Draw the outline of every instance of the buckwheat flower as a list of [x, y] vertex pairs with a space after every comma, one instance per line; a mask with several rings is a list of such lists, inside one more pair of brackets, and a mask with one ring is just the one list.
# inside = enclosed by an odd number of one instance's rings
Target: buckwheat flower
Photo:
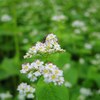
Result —
[[38, 71], [37, 71], [33, 73], [36, 77], [41, 76], [41, 73]]
[[25, 95], [21, 94], [18, 94], [18, 100], [25, 100]]
[[[64, 77], [59, 77], [57, 81], [58, 86], [59, 85], [62, 85], [64, 82]], [[56, 83], [55, 82], [55, 84], [56, 84]]]
[[34, 95], [33, 94], [29, 94], [28, 93], [27, 98], [34, 98]]
[[7, 22], [12, 20], [11, 16], [7, 14], [5, 14], [1, 16], [1, 21], [3, 22]]
[[100, 95], [100, 89], [95, 92]]
[[10, 92], [5, 92], [7, 93], [0, 93], [0, 100], [12, 99], [10, 98], [12, 98], [12, 94], [11, 96]]
[[37, 42], [36, 45], [29, 49], [25, 56], [23, 57], [26, 58], [30, 58], [34, 55], [39, 54], [43, 53], [42, 54], [48, 53], [51, 54], [49, 53], [60, 52], [58, 51], [63, 52], [66, 50], [61, 49], [60, 45], [58, 44], [58, 40], [56, 36], [56, 34], [55, 36], [52, 32], [51, 34], [49, 34], [46, 38], [44, 43], [41, 42]]
[[92, 49], [92, 45], [88, 43], [85, 43], [84, 47], [87, 49]]
[[56, 35], [55, 35], [53, 33], [49, 34], [46, 38], [46, 41], [51, 40], [57, 41], [57, 39]]
[[45, 64], [46, 69], [51, 70], [55, 69], [56, 67], [56, 65], [51, 64], [53, 63], [47, 63], [49, 64]]
[[61, 21], [66, 19], [68, 18], [63, 15], [54, 15], [54, 17], [53, 15], [51, 19], [54, 21]]
[[72, 86], [72, 84], [70, 82], [66, 81], [64, 85], [69, 88], [73, 87]]
[[72, 27], [84, 27], [85, 25], [86, 24], [82, 21], [80, 20], [76, 20], [72, 23]]
[[64, 65], [63, 69], [66, 70], [70, 69], [71, 67], [72, 66], [68, 63]]
[[27, 64], [22, 64], [22, 70], [19, 71], [22, 73], [26, 73], [30, 70], [30, 66], [29, 63], [25, 63]]
[[78, 100], [86, 100], [86, 96], [82, 95], [79, 95], [78, 98]]
[[24, 96], [28, 98], [34, 98], [35, 88], [34, 88], [29, 85], [26, 84], [28, 83], [22, 83], [18, 86], [17, 90], [19, 91], [19, 94]]
[[64, 81], [63, 75], [63, 71], [58, 69], [58, 67], [57, 66], [52, 64], [53, 63], [49, 63], [45, 65], [44, 68], [43, 73], [42, 73], [44, 77], [44, 81], [48, 83], [52, 82], [56, 85], [62, 85]]
[[31, 63], [31, 68], [38, 69], [39, 69], [39, 66], [43, 66], [44, 62], [43, 62], [39, 60], [34, 61], [36, 62]]
[[74, 33], [79, 34], [81, 34], [81, 30], [80, 29], [76, 29], [75, 28]]
[[91, 96], [92, 94], [91, 90], [87, 88], [84, 88], [84, 87], [80, 89], [80, 93], [85, 96]]
[[24, 44], [26, 44], [30, 41], [26, 38], [24, 38], [23, 41]]
[[36, 43], [36, 47], [35, 47], [38, 52], [43, 53], [41, 52], [45, 53], [46, 51], [46, 45], [44, 43], [38, 42]]
[[25, 58], [31, 58], [33, 54], [34, 55], [37, 54], [37, 51], [35, 46], [32, 46], [28, 51], [24, 57]]
[[80, 58], [79, 61], [80, 64], [84, 64], [85, 62], [86, 61], [82, 58]]

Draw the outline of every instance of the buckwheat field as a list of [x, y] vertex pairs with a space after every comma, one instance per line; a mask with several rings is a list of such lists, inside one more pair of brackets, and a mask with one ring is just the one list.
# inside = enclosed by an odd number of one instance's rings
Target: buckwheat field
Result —
[[0, 0], [0, 100], [100, 100], [100, 0]]

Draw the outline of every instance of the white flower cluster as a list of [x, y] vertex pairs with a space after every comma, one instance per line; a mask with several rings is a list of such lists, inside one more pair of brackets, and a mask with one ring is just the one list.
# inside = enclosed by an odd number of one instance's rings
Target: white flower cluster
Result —
[[86, 25], [83, 21], [79, 20], [76, 20], [72, 22], [72, 27], [76, 28], [74, 30], [74, 32], [77, 34], [79, 34], [87, 31], [87, 29]]
[[12, 94], [11, 96], [10, 92], [5, 92], [7, 93], [0, 93], [0, 100], [4, 100], [12, 98]]
[[91, 96], [92, 94], [91, 90], [87, 88], [84, 88], [84, 87], [80, 89], [80, 93], [85, 96]]
[[51, 20], [56, 21], [61, 21], [67, 19], [67, 17], [63, 15], [56, 15], [52, 16]]
[[60, 69], [55, 65], [51, 64], [53, 63], [49, 63], [43, 64], [45, 63], [39, 60], [36, 60], [36, 61], [30, 64], [29, 63], [25, 64], [22, 65], [22, 70], [20, 72], [24, 74], [26, 73], [29, 79], [34, 82], [35, 81], [37, 80], [39, 76], [43, 76], [44, 77], [44, 81], [48, 83], [52, 82], [56, 85], [62, 85], [64, 81], [63, 75], [63, 71], [62, 70], [58, 70]]
[[43, 53], [41, 54], [47, 53], [51, 53], [60, 51], [61, 52], [65, 50], [61, 49], [60, 44], [59, 46], [58, 41], [56, 35], [55, 35], [51, 33], [52, 34], [49, 34], [46, 38], [45, 43], [39, 42], [36, 43], [36, 45], [30, 48], [24, 57], [25, 58], [31, 58], [33, 54], [34, 55], [36, 54], [40, 54]]
[[72, 86], [72, 84], [70, 82], [66, 81], [64, 85], [66, 86], [64, 87], [71, 88]]
[[72, 24], [73, 27], [84, 27], [85, 25], [85, 23], [84, 22], [79, 20], [75, 20]]
[[84, 47], [87, 49], [90, 49], [88, 50], [92, 49], [93, 46], [91, 45], [93, 44], [85, 43]]
[[12, 20], [11, 16], [7, 14], [5, 14], [1, 16], [1, 21], [3, 22], [7, 22]]
[[35, 88], [34, 88], [29, 85], [26, 84], [28, 83], [22, 83], [18, 86], [17, 90], [19, 91], [20, 95], [21, 95], [25, 97], [26, 96], [28, 98], [34, 98], [34, 96]]

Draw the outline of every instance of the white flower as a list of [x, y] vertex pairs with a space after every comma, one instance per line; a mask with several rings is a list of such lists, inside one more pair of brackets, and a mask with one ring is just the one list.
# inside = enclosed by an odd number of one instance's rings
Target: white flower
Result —
[[34, 98], [35, 88], [34, 88], [29, 85], [26, 84], [28, 83], [21, 83], [18, 87], [18, 89], [16, 90], [18, 90], [20, 95], [26, 96], [28, 98]]
[[84, 88], [84, 87], [80, 89], [80, 93], [85, 96], [91, 96], [92, 94], [91, 90], [87, 88]]
[[79, 34], [81, 33], [81, 30], [80, 29], [76, 29], [75, 28], [74, 33]]
[[95, 92], [100, 95], [100, 89]]
[[49, 63], [45, 65], [44, 68], [43, 72], [44, 80], [44, 81], [48, 83], [52, 82], [56, 85], [62, 85], [64, 81], [63, 75], [63, 71], [58, 69], [58, 67], [57, 66], [52, 64], [53, 63]]
[[79, 20], [76, 20], [72, 23], [72, 27], [84, 27], [85, 25], [85, 23], [84, 22]]
[[82, 95], [79, 95], [78, 100], [86, 100], [86, 96]]
[[1, 99], [0, 100], [4, 100], [7, 99], [12, 98], [12, 94], [11, 96], [10, 92], [7, 91], [6, 93], [0, 93], [0, 97]]
[[28, 93], [27, 98], [34, 98], [34, 95], [33, 94], [29, 94]]
[[57, 41], [57, 39], [56, 35], [55, 35], [53, 33], [49, 34], [46, 38], [46, 41], [50, 40], [53, 41], [51, 40]]
[[5, 14], [1, 16], [1, 20], [2, 22], [6, 22], [11, 21], [12, 18], [10, 18], [12, 17], [7, 14]]
[[18, 100], [25, 100], [25, 95], [21, 94], [18, 94]]
[[67, 83], [66, 81], [64, 85], [69, 88], [73, 87], [72, 86], [72, 84], [71, 83], [67, 81]]
[[44, 43], [38, 42], [36, 43], [36, 47], [35, 47], [38, 52], [45, 52], [46, 50], [46, 45]]
[[28, 63], [22, 66], [22, 67], [21, 73], [25, 74], [23, 73], [27, 74], [27, 76], [30, 80], [34, 82], [35, 81], [39, 78], [37, 77], [43, 76], [44, 77], [44, 81], [50, 83], [48, 82], [52, 82], [57, 85], [58, 84], [59, 85], [63, 84], [64, 80], [63, 75], [63, 71], [62, 70], [58, 70], [60, 69], [55, 65], [54, 65], [51, 63], [46, 63], [44, 66], [44, 62], [40, 61], [41, 60], [36, 60], [36, 61], [31, 63], [31, 64]]
[[64, 52], [63, 48], [62, 50], [59, 44], [58, 45], [58, 41], [56, 35], [55, 36], [52, 32], [51, 34], [49, 34], [46, 38], [44, 43], [38, 42], [37, 41], [36, 45], [29, 49], [25, 56], [23, 57], [26, 58], [31, 58], [33, 55], [47, 53], [52, 53], [60, 51], [60, 52]]
[[88, 43], [85, 43], [84, 47], [87, 49], [92, 49], [92, 45]]
[[36, 77], [41, 76], [41, 73], [38, 71], [37, 71], [33, 73]]
[[68, 63], [66, 64], [65, 64], [63, 69], [66, 70], [66, 69], [70, 69], [71, 67], [72, 66]]
[[22, 70], [19, 71], [22, 73], [26, 73], [30, 70], [30, 66], [29, 63], [25, 63], [27, 64], [22, 64]]
[[28, 43], [30, 41], [26, 38], [24, 38], [23, 41], [24, 44]]
[[61, 21], [67, 19], [65, 18], [68, 18], [63, 15], [54, 15], [54, 17], [53, 15], [51, 19], [54, 21]]
[[84, 64], [85, 62], [86, 61], [82, 58], [80, 58], [79, 61], [80, 64]]

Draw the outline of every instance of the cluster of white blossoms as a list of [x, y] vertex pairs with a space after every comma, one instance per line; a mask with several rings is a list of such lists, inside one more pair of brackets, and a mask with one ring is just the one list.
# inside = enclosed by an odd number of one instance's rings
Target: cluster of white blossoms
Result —
[[0, 100], [5, 100], [13, 98], [12, 97], [12, 93], [11, 95], [9, 91], [5, 92], [7, 93], [0, 93]]
[[19, 94], [25, 97], [26, 96], [28, 98], [34, 98], [35, 88], [34, 88], [29, 85], [26, 84], [28, 83], [22, 83], [18, 86], [17, 90], [19, 91]]
[[84, 88], [84, 87], [80, 89], [80, 93], [85, 96], [91, 96], [92, 95], [92, 91], [88, 88]]
[[84, 21], [78, 20], [76, 20], [72, 22], [72, 27], [75, 28], [74, 31], [75, 32], [73, 33], [80, 34], [87, 31], [87, 27]]
[[7, 22], [12, 20], [11, 16], [7, 14], [5, 14], [1, 16], [1, 21], [3, 22]]
[[56, 21], [61, 21], [67, 19], [67, 17], [62, 14], [60, 15], [56, 15], [52, 16], [51, 20]]
[[[64, 82], [63, 71], [61, 70], [55, 65], [51, 63], [44, 63], [44, 62], [37, 59], [38, 60], [36, 60], [33, 62], [32, 63], [28, 63], [22, 64], [22, 69], [19, 71], [23, 74], [26, 74], [27, 76], [30, 80], [30, 81], [34, 82], [38, 80], [41, 77], [43, 77], [44, 82], [49, 83], [53, 83], [55, 85], [62, 85]], [[25, 58], [29, 58], [33, 56], [34, 55], [38, 54], [42, 54], [42, 55], [46, 53], [51, 53], [49, 54], [57, 52], [62, 52], [65, 50], [61, 49], [61, 48], [59, 44], [58, 45], [58, 41], [56, 35], [52, 34], [49, 34], [46, 38], [44, 43], [40, 42], [37, 42], [36, 45], [29, 49], [29, 50], [24, 57]], [[29, 85], [26, 84], [28, 83], [22, 83], [19, 85], [17, 90], [18, 90], [20, 94], [19, 93], [19, 98], [22, 99], [22, 98], [24, 99], [25, 97], [30, 98], [34, 98], [34, 96], [35, 88], [34, 88]]]
[[44, 77], [44, 81], [47, 83], [53, 82], [55, 85], [62, 85], [64, 81], [63, 75], [63, 71], [58, 68], [57, 66], [52, 64], [53, 63], [49, 63], [43, 64], [45, 63], [39, 60], [35, 60], [37, 61], [30, 63], [32, 64], [27, 63], [22, 65], [22, 68], [20, 72], [24, 74], [27, 74], [27, 76], [30, 80], [34, 82], [35, 81], [39, 78], [37, 77], [43, 76]]
[[49, 34], [46, 38], [44, 43], [40, 42], [37, 42], [36, 45], [31, 47], [28, 51], [24, 57], [25, 58], [30, 58], [34, 55], [38, 54], [51, 53], [58, 52], [62, 52], [65, 50], [61, 49], [61, 48], [58, 42], [56, 35], [55, 35], [51, 33], [52, 34]]

